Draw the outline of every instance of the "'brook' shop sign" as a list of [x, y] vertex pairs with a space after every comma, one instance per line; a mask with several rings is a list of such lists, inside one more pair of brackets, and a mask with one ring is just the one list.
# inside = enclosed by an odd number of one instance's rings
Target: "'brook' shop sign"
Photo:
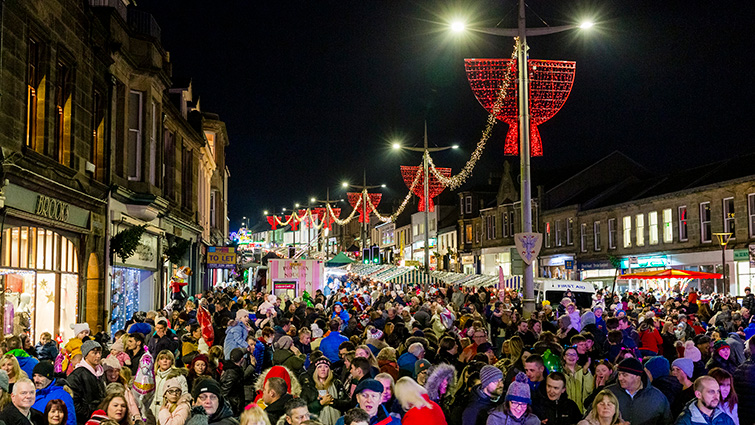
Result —
[[66, 222], [68, 220], [69, 216], [70, 205], [59, 200], [42, 195], [39, 195], [37, 201], [35, 214], [58, 221]]

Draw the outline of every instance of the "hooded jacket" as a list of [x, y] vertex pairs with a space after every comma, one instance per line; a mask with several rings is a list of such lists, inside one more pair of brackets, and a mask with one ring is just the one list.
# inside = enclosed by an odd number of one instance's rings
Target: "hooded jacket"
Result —
[[254, 401], [256, 402], [262, 398], [262, 390], [267, 379], [274, 377], [281, 377], [286, 383], [288, 388], [288, 392], [296, 397], [300, 396], [302, 389], [300, 382], [290, 369], [283, 366], [274, 366], [262, 372], [257, 379], [254, 385], [256, 396]]
[[20, 367], [27, 375], [30, 379], [33, 375], [33, 370], [36, 365], [39, 361], [35, 358], [30, 356], [25, 350], [19, 349], [15, 349], [7, 352], [6, 354], [13, 354], [16, 358], [18, 362]]
[[677, 419], [675, 425], [692, 425], [696, 424], [705, 425], [733, 425], [734, 423], [732, 419], [718, 406], [714, 409], [710, 417], [710, 423], [702, 414], [697, 405], [697, 400], [695, 399], [688, 404]]
[[66, 424], [69, 425], [76, 425], [76, 412], [73, 399], [69, 393], [61, 386], [57, 385], [58, 380], [54, 379], [46, 388], [36, 390], [36, 398], [32, 408], [42, 412], [44, 412], [48, 402], [55, 399], [62, 400], [66, 406], [68, 413]]
[[733, 359], [736, 365], [740, 365], [745, 361], [744, 342], [739, 334], [735, 332], [730, 332], [728, 336], [725, 341], [729, 344], [731, 353], [730, 359], [734, 358]]
[[[101, 376], [96, 376], [91, 369], [82, 364], [87, 362], [83, 359], [71, 373], [67, 378], [68, 386], [72, 390], [76, 419], [78, 424], [84, 424], [92, 415], [101, 401], [105, 398], [105, 386]], [[98, 371], [102, 371], [101, 366], [98, 366]]]
[[[456, 389], [456, 371], [455, 367], [445, 363], [441, 363], [432, 367], [429, 371], [428, 377], [425, 386], [430, 400], [440, 405], [446, 417], [450, 414], [450, 407], [451, 395], [455, 393]], [[446, 388], [443, 394], [440, 393], [441, 385], [445, 380]]]
[[729, 359], [723, 359], [718, 352], [719, 351], [714, 351], [711, 357], [706, 364], [706, 368], [708, 371], [712, 369], [717, 367], [725, 370], [733, 375], [736, 373], [737, 364], [735, 362], [733, 358], [734, 354], [730, 353]]
[[647, 375], [643, 373], [642, 378], [643, 387], [632, 397], [622, 388], [618, 382], [606, 387], [606, 389], [610, 391], [617, 397], [621, 414], [623, 419], [633, 425], [664, 425], [672, 423], [672, 417], [669, 403], [667, 399], [660, 390], [654, 387], [648, 382]]
[[323, 353], [331, 362], [335, 362], [339, 360], [339, 348], [340, 344], [348, 340], [348, 338], [337, 331], [331, 331], [320, 343], [320, 349]]
[[751, 424], [755, 423], [755, 360], [751, 357], [737, 368], [734, 377], [734, 388], [738, 396], [739, 406], [738, 412], [740, 424]]
[[231, 321], [226, 330], [226, 334], [223, 346], [225, 359], [229, 359], [231, 351], [235, 348], [240, 348], [246, 350], [248, 346], [247, 339], [249, 333], [249, 329], [242, 321]]

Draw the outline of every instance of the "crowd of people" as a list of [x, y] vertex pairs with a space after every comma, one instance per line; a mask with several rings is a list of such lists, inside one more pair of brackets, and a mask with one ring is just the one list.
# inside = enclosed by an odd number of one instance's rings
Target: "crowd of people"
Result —
[[590, 305], [578, 305], [569, 290], [557, 306], [543, 301], [529, 319], [522, 317], [522, 296], [515, 291], [486, 288], [432, 287], [399, 287], [351, 275], [329, 280], [326, 290], [290, 299], [234, 286], [206, 291], [184, 300], [179, 298], [160, 311], [136, 312], [123, 329], [93, 334], [86, 322], [72, 326], [75, 337], [60, 345], [46, 332], [35, 346], [27, 335], [7, 336], [0, 344], [0, 424], [107, 425], [157, 424], [162, 425], [353, 425], [419, 424], [424, 425], [639, 425], [694, 424], [749, 425], [755, 422], [755, 300], [748, 287], [741, 302], [727, 296], [700, 297], [698, 292], [662, 294], [641, 290], [620, 295], [598, 292]]

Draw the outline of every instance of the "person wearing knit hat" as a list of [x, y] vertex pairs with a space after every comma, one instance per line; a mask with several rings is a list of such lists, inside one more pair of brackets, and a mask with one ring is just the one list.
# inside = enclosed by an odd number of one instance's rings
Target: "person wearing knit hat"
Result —
[[95, 341], [91, 340], [87, 340], [82, 344], [81, 349], [81, 353], [83, 358], [86, 358], [89, 353], [93, 350], [99, 350], [101, 354], [102, 349], [101, 345]]
[[641, 363], [637, 359], [629, 357], [623, 360], [617, 366], [618, 371], [617, 382], [606, 387], [618, 399], [621, 418], [631, 424], [668, 424], [673, 423], [667, 397], [663, 393], [648, 382], [648, 377]]
[[106, 383], [118, 382], [120, 377], [120, 371], [122, 367], [120, 363], [116, 357], [112, 356], [108, 356], [108, 357], [102, 360], [101, 364], [105, 372]]
[[693, 362], [699, 362], [702, 358], [700, 350], [695, 346], [694, 341], [687, 340], [684, 345], [684, 358], [690, 359]]
[[424, 359], [420, 359], [415, 362], [415, 365], [413, 377], [420, 385], [424, 386], [427, 380], [428, 376], [428, 372], [432, 364], [428, 360]]
[[[678, 358], [672, 362], [671, 367], [671, 371], [684, 386], [686, 380], [690, 380], [690, 384], [694, 372], [694, 368], [693, 361], [687, 358]], [[680, 370], [684, 375], [688, 379], [684, 380], [678, 373]]]
[[479, 375], [481, 384], [473, 388], [470, 394], [465, 408], [462, 413], [461, 423], [464, 425], [485, 425], [488, 411], [499, 403], [498, 401], [503, 392], [503, 374], [501, 370], [494, 366], [490, 365], [486, 365], [481, 368]]
[[306, 355], [302, 353], [294, 346], [292, 337], [284, 335], [275, 342], [275, 350], [273, 354], [273, 364], [284, 366], [297, 373], [303, 370], [304, 363], [306, 360]]
[[713, 353], [705, 366], [708, 371], [718, 367], [725, 370], [733, 375], [736, 373], [737, 365], [734, 359], [731, 355], [731, 349], [729, 344], [724, 340], [717, 340], [713, 346]]
[[178, 424], [185, 423], [191, 415], [191, 396], [188, 392], [188, 388], [186, 380], [182, 374], [174, 377], [167, 379], [163, 387], [162, 404], [160, 411], [158, 413], [158, 423], [163, 424], [170, 424], [174, 423]]
[[79, 421], [90, 417], [94, 411], [94, 407], [100, 404], [104, 398], [106, 393], [104, 380], [101, 376], [105, 373], [100, 363], [102, 355], [102, 349], [99, 343], [92, 340], [86, 340], [81, 347], [81, 351], [83, 358], [68, 376], [68, 386], [78, 397], [76, 405], [76, 416]]
[[293, 340], [290, 336], [286, 335], [281, 337], [276, 341], [274, 345], [276, 349], [281, 350], [286, 350], [290, 349], [293, 344]]
[[674, 417], [677, 417], [681, 412], [689, 401], [697, 397], [694, 392], [694, 383], [692, 379], [694, 372], [694, 366], [693, 361], [687, 358], [678, 358], [672, 362], [671, 374], [676, 377], [679, 382], [682, 386], [682, 390], [677, 394], [671, 407], [671, 412]]
[[76, 425], [75, 407], [72, 397], [62, 386], [58, 385], [54, 376], [54, 366], [51, 361], [43, 360], [38, 363], [34, 368], [32, 379], [36, 390], [35, 401], [31, 408], [44, 412], [49, 401], [57, 399], [63, 401], [69, 413], [66, 425]]
[[488, 425], [494, 425], [514, 423], [524, 425], [539, 425], [540, 421], [537, 416], [532, 413], [531, 408], [531, 404], [530, 389], [527, 376], [520, 371], [515, 378], [514, 382], [510, 384], [506, 394], [504, 404], [491, 411], [486, 423]]
[[248, 310], [242, 309], [237, 310], [235, 323], [231, 322], [227, 328], [225, 340], [223, 341], [224, 355], [225, 359], [229, 359], [231, 351], [235, 348], [240, 348], [246, 350], [248, 346], [247, 339], [248, 334], [251, 327], [249, 324], [250, 319]]
[[649, 377], [655, 386], [655, 381], [665, 376], [669, 375], [670, 369], [670, 365], [668, 359], [662, 356], [655, 356], [647, 358], [645, 362], [644, 367], [649, 374]]

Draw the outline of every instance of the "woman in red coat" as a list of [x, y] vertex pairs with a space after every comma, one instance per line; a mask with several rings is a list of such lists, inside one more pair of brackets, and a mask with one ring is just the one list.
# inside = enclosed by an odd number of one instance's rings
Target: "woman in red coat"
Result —
[[647, 318], [640, 324], [639, 328], [640, 350], [643, 356], [650, 355], [656, 355], [663, 354], [662, 350], [663, 346], [663, 339], [658, 331], [655, 327], [653, 318]]
[[426, 390], [415, 381], [408, 377], [403, 377], [397, 381], [394, 388], [395, 396], [406, 412], [401, 421], [402, 425], [447, 425], [446, 419], [440, 406], [436, 403], [430, 400]]

